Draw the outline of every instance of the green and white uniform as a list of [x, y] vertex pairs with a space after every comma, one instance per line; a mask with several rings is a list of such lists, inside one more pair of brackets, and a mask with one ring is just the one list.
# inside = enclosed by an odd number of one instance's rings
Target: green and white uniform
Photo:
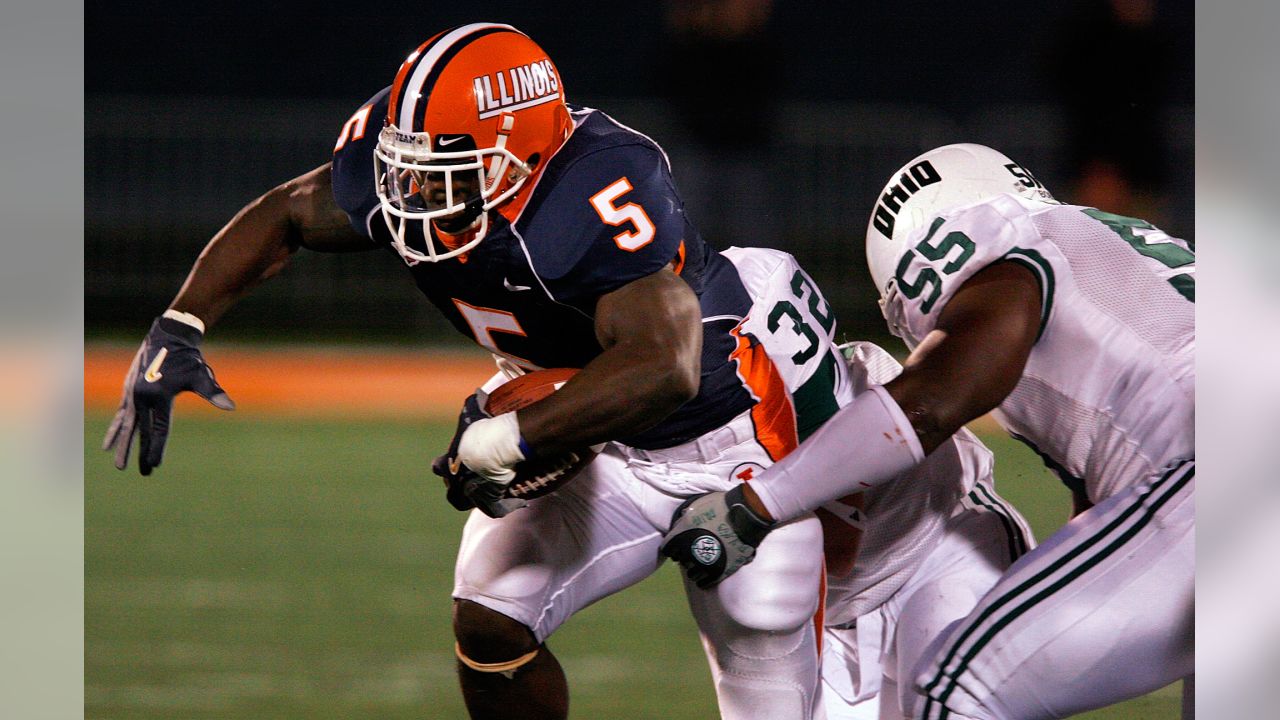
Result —
[[[993, 454], [968, 429], [962, 429], [920, 463], [892, 481], [865, 491], [862, 511], [833, 502], [822, 509], [862, 530], [855, 562], [847, 573], [829, 563], [823, 640], [822, 699], [828, 720], [900, 720], [913, 698], [912, 671], [944, 629], [968, 614], [983, 595], [998, 582], [1003, 572], [1035, 544], [1022, 515], [995, 492]], [[901, 366], [886, 352], [870, 342], [856, 342], [843, 346], [855, 395], [865, 392], [869, 385], [887, 383], [901, 372]]]
[[917, 675], [921, 718], [1007, 718], [1062, 717], [1150, 691], [1193, 672], [1194, 520], [1194, 255], [1189, 245], [1142, 221], [1084, 208], [999, 195], [945, 212], [911, 236], [896, 268], [896, 286], [884, 300], [889, 325], [914, 348], [933, 328], [942, 309], [965, 280], [994, 262], [1011, 261], [1027, 266], [1039, 280], [1043, 295], [1041, 330], [1018, 385], [994, 413], [1000, 425], [1033, 448], [1068, 486], [1085, 492], [1096, 505], [1017, 562], [970, 615], [949, 633], [940, 653]]

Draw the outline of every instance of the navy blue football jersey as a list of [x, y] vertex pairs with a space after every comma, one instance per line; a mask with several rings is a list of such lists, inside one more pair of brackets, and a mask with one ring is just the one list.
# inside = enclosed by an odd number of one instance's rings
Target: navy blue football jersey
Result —
[[[408, 266], [419, 288], [458, 330], [488, 350], [527, 368], [582, 367], [602, 352], [594, 331], [594, 310], [600, 297], [677, 261], [678, 273], [700, 298], [704, 332], [700, 393], [655, 427], [619, 442], [646, 450], [684, 443], [726, 423], [755, 403], [730, 357], [739, 343], [731, 333], [752, 304], [733, 264], [705, 243], [687, 219], [664, 152], [651, 139], [620, 124], [600, 111], [571, 106], [575, 128], [563, 147], [549, 160], [520, 216], [511, 224], [494, 212], [486, 239], [462, 258]], [[345, 126], [334, 155], [332, 179], [335, 198], [357, 231], [394, 252], [376, 193], [373, 160], [378, 131], [369, 125], [386, 116], [388, 89], [374, 96]], [[653, 227], [652, 237], [627, 217], [637, 206]], [[591, 201], [604, 190], [609, 200], [603, 211]], [[421, 243], [420, 229], [407, 234], [411, 246], [415, 235]]]

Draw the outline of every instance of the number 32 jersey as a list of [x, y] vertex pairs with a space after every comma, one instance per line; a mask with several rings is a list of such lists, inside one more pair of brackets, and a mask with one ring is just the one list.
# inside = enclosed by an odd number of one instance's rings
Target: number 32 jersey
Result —
[[[650, 139], [618, 123], [600, 111], [570, 106], [575, 129], [562, 147], [530, 181], [536, 182], [526, 206], [511, 223], [494, 212], [486, 239], [462, 257], [434, 263], [417, 263], [409, 268], [420, 290], [459, 330], [484, 348], [525, 368], [582, 367], [602, 352], [593, 327], [596, 303], [604, 295], [670, 265], [699, 297], [704, 320], [699, 394], [655, 427], [618, 441], [644, 450], [668, 447], [689, 441], [766, 402], [752, 382], [764, 357], [763, 346], [745, 322], [754, 302], [734, 264], [704, 242], [687, 219], [664, 152]], [[367, 126], [363, 132], [345, 133], [335, 152], [332, 173], [335, 198], [358, 232], [389, 248], [390, 235], [378, 207], [372, 158], [378, 132]], [[383, 90], [356, 113], [357, 118], [385, 117], [388, 91]], [[795, 287], [797, 304], [821, 300], [806, 275]], [[421, 230], [409, 231], [409, 243], [420, 242]]]
[[1168, 236], [1147, 222], [1079, 206], [1051, 204], [1000, 194], [988, 200], [947, 211], [911, 236], [896, 268], [896, 289], [886, 298], [884, 310], [891, 329], [914, 347], [932, 330], [943, 307], [960, 286], [981, 269], [995, 262], [1012, 261], [1028, 267], [1039, 280], [1042, 294], [1041, 330], [1017, 387], [992, 414], [1005, 429], [1034, 449], [1068, 486], [1085, 491], [1095, 504], [1177, 460], [1194, 457], [1194, 284], [1195, 257], [1187, 242]]

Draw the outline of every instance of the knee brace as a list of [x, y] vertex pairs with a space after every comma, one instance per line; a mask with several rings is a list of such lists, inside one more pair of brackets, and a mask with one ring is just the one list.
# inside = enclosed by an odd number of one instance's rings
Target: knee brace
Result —
[[729, 621], [703, 631], [703, 641], [711, 666], [722, 716], [727, 720], [742, 720], [746, 718], [811, 718], [815, 708], [819, 678], [819, 667], [812, 621], [788, 632], [768, 631], [747, 628]]
[[534, 659], [542, 649], [541, 645], [515, 659], [510, 661], [491, 663], [482, 663], [469, 658], [462, 649], [460, 644], [455, 642], [455, 654], [459, 661], [472, 670], [483, 673], [498, 673], [509, 679], [513, 679], [516, 670]]
[[[481, 673], [499, 673], [510, 679], [518, 668], [527, 664], [536, 658], [543, 646], [526, 626], [503, 614], [474, 602], [466, 600], [456, 600], [454, 614], [455, 653], [460, 662], [468, 668]], [[486, 662], [475, 660], [468, 653], [484, 658]]]

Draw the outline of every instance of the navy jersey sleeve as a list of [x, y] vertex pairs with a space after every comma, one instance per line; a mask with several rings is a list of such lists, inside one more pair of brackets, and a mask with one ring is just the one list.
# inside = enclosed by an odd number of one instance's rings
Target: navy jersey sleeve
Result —
[[379, 242], [385, 242], [390, 238], [378, 211], [379, 202], [375, 189], [373, 154], [387, 110], [390, 87], [384, 89], [361, 106], [342, 127], [334, 149], [332, 173], [332, 184], [335, 201], [347, 214], [350, 222], [357, 232]]
[[661, 269], [678, 256], [686, 227], [682, 202], [672, 181], [665, 157], [654, 147], [642, 144], [630, 144], [598, 150], [580, 157], [555, 178], [543, 177], [545, 195], [531, 206], [519, 225], [534, 268], [556, 299], [592, 312], [598, 297]]

